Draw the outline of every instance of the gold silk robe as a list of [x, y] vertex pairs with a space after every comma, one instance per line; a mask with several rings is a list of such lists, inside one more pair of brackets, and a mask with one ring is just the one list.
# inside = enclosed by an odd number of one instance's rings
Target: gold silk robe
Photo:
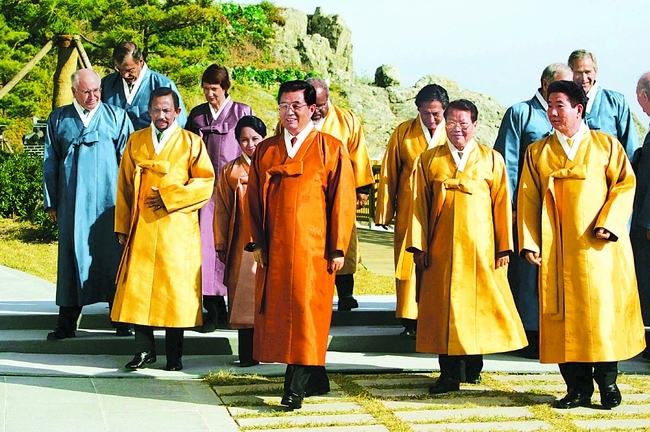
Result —
[[342, 143], [330, 135], [318, 132], [314, 129], [309, 134], [294, 158], [288, 157], [283, 135], [277, 135], [262, 142], [253, 155], [247, 191], [253, 242], [263, 247], [267, 254], [267, 266], [256, 269], [254, 357], [258, 361], [305, 365], [324, 365], [331, 319], [335, 275], [328, 270], [329, 254], [347, 249], [355, 218], [356, 204], [352, 167]]
[[[609, 362], [631, 358], [644, 349], [644, 333], [628, 229], [635, 191], [635, 177], [624, 149], [614, 137], [595, 131], [589, 131], [583, 138], [573, 161], [568, 160], [556, 134], [531, 144], [526, 152], [519, 190], [517, 214], [520, 252], [526, 250], [540, 253], [542, 262], [539, 273], [540, 313], [540, 361], [544, 363], [587, 362]], [[609, 230], [615, 237], [612, 241], [597, 239], [594, 230], [599, 227]]]
[[224, 283], [228, 289], [229, 317], [230, 328], [237, 329], [252, 328], [254, 323], [255, 274], [257, 266], [251, 251], [243, 250], [251, 241], [250, 225], [245, 204], [250, 166], [243, 155], [224, 165], [215, 187], [215, 195], [216, 199], [214, 221], [215, 250], [226, 252]]
[[[397, 299], [396, 318], [418, 319], [418, 307], [416, 301], [415, 276], [415, 267], [412, 254], [405, 251], [404, 241], [407, 228], [411, 217], [412, 179], [416, 159], [429, 147], [421, 125], [419, 115], [412, 120], [406, 121], [398, 126], [390, 137], [382, 163], [376, 201], [375, 224], [388, 225], [395, 219], [394, 228], [394, 261], [396, 269], [396, 289]], [[443, 129], [439, 136], [435, 146], [446, 143], [446, 134]], [[439, 127], [445, 127], [442, 123]]]
[[[202, 325], [201, 292], [201, 245], [197, 211], [211, 198], [214, 182], [214, 173], [210, 159], [202, 141], [197, 135], [179, 128], [173, 131], [159, 155], [155, 154], [150, 127], [134, 133], [130, 136], [119, 167], [115, 223], [115, 232], [127, 234], [128, 238], [117, 277], [117, 289], [111, 315], [111, 320], [157, 327], [174, 327], [187, 328]], [[144, 205], [145, 197], [150, 194], [151, 187], [158, 187], [165, 206], [155, 211]]]
[[510, 351], [522, 348], [528, 344], [507, 279], [507, 265], [495, 269], [496, 253], [513, 251], [512, 230], [512, 214], [504, 161], [499, 153], [483, 145], [476, 144], [470, 152], [463, 172], [459, 172], [448, 145], [438, 146], [424, 152], [419, 159], [414, 177], [413, 216], [404, 242], [408, 252], [422, 251], [428, 253], [429, 267], [418, 271], [419, 312], [416, 348], [417, 352], [454, 355], [471, 355]]

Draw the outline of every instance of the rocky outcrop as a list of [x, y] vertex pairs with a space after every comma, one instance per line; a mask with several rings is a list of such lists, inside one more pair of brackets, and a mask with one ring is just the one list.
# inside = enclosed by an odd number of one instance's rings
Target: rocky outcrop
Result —
[[393, 86], [400, 86], [400, 77], [399, 72], [395, 66], [389, 65], [382, 65], [376, 69], [375, 75], [375, 79], [374, 84], [379, 87], [385, 88]]

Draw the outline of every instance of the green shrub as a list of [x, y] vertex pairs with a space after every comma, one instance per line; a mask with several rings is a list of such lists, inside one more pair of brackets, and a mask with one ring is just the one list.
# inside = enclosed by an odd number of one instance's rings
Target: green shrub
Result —
[[274, 85], [293, 80], [303, 80], [307, 78], [315, 76], [312, 72], [306, 72], [296, 68], [278, 69], [259, 69], [253, 66], [248, 66], [244, 67], [234, 67], [232, 70], [232, 77], [235, 81], [245, 83], [257, 83], [264, 87], [268, 88]]

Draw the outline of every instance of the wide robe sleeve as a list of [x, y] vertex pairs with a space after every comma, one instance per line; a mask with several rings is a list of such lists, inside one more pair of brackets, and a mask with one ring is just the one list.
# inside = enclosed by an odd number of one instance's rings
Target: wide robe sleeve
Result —
[[502, 120], [494, 146], [494, 149], [502, 155], [504, 159], [510, 189], [513, 193], [512, 200], [512, 208], [516, 209], [516, 198], [517, 184], [520, 174], [519, 170], [521, 146], [522, 117], [510, 106], [507, 110]]
[[355, 179], [350, 159], [342, 144], [339, 144], [336, 148], [334, 156], [336, 163], [332, 170], [327, 184], [328, 238], [327, 250], [330, 256], [335, 252], [340, 252], [344, 253], [348, 247], [353, 226], [355, 222], [356, 214], [356, 196], [354, 192]]
[[349, 154], [355, 177], [355, 184], [357, 189], [374, 184], [374, 179], [364, 133], [363, 128], [358, 118], [354, 113], [350, 112], [350, 135], [348, 145]]
[[508, 180], [503, 159], [499, 153], [495, 152], [491, 152], [493, 159], [493, 174], [492, 183], [490, 187], [492, 206], [494, 229], [495, 253], [506, 252], [513, 251], [512, 222], [512, 211], [510, 203], [510, 196], [508, 188]]
[[117, 233], [126, 234], [130, 233], [132, 206], [138, 203], [133, 203], [134, 191], [134, 185], [133, 181], [134, 177], [135, 165], [131, 153], [131, 149], [133, 145], [133, 141], [129, 140], [127, 143], [120, 162], [118, 173], [114, 231]]
[[[634, 222], [645, 229], [650, 231], [650, 193], [648, 193], [648, 189], [650, 189], [650, 131], [646, 136], [644, 144], [640, 150], [640, 157], [638, 163], [636, 175], [637, 175], [637, 195], [636, 199], [643, 202], [636, 203], [635, 208], [635, 212], [633, 216]], [[639, 189], [643, 188], [643, 194], [639, 196]]]
[[407, 231], [405, 242], [405, 247], [408, 252], [418, 252], [416, 251], [428, 252], [429, 234], [430, 230], [429, 223], [432, 222], [434, 226], [436, 221], [430, 221], [432, 201], [433, 201], [433, 189], [427, 177], [428, 166], [425, 166], [424, 157], [420, 157], [416, 163], [416, 168], [413, 174], [413, 185], [412, 214]]
[[375, 224], [382, 225], [387, 225], [391, 223], [396, 211], [397, 187], [399, 180], [401, 165], [399, 154], [399, 139], [402, 134], [401, 130], [398, 126], [390, 138], [381, 164], [380, 179], [377, 192], [375, 216]]
[[187, 213], [200, 209], [211, 197], [213, 192], [215, 173], [206, 148], [203, 142], [199, 137], [192, 134], [190, 144], [189, 169], [189, 181], [185, 184], [173, 184], [160, 188], [160, 194], [166, 209], [170, 213], [176, 211]]
[[126, 146], [129, 137], [134, 130], [132, 123], [126, 111], [120, 110], [121, 115], [118, 119], [120, 126], [120, 130], [115, 145], [116, 155], [118, 164], [119, 164]]
[[635, 124], [629, 108], [629, 105], [621, 94], [618, 103], [619, 111], [617, 116], [618, 120], [616, 125], [617, 129], [617, 136], [620, 142], [623, 146], [628, 157], [631, 160], [634, 155], [634, 153], [639, 147], [639, 139]]
[[262, 193], [263, 193], [263, 185], [266, 173], [261, 171], [260, 162], [262, 153], [268, 148], [268, 140], [261, 142], [251, 158], [251, 167], [250, 167], [246, 202], [249, 218], [252, 242], [266, 250], [266, 243], [264, 235], [264, 205]]
[[529, 146], [526, 152], [518, 193], [517, 206], [517, 219], [519, 250], [518, 253], [527, 250], [539, 253], [541, 250], [541, 219], [542, 199], [540, 177], [539, 172], [535, 169], [533, 150], [537, 147], [533, 146]]
[[58, 203], [58, 192], [59, 170], [61, 161], [64, 156], [59, 142], [56, 135], [57, 122], [59, 111], [54, 111], [47, 120], [44, 151], [43, 173], [44, 209], [52, 208], [56, 210]]
[[229, 230], [231, 226], [231, 218], [233, 214], [233, 208], [235, 204], [235, 192], [231, 187], [229, 182], [231, 173], [233, 169], [233, 164], [232, 162], [224, 166], [216, 183], [215, 190], [215, 205], [214, 224], [213, 228], [214, 234], [215, 250], [220, 251], [227, 250], [229, 235]]

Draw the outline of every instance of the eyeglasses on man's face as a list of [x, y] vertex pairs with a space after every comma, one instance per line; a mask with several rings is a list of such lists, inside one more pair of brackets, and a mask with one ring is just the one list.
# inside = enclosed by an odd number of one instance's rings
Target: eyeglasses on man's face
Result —
[[97, 95], [99, 95], [101, 91], [101, 86], [100, 88], [85, 90], [80, 90], [76, 89], [74, 90], [80, 93], [84, 96], [88, 96], [92, 94]]
[[291, 109], [291, 111], [296, 112], [300, 111], [303, 108], [307, 106], [307, 104], [291, 103], [293, 104], [282, 103], [278, 105], [278, 110], [280, 113], [284, 113]]
[[462, 131], [466, 131], [472, 124], [473, 123], [466, 123], [464, 122], [460, 123], [453, 121], [446, 121], [445, 125], [446, 129], [450, 130], [454, 130], [459, 127]]

